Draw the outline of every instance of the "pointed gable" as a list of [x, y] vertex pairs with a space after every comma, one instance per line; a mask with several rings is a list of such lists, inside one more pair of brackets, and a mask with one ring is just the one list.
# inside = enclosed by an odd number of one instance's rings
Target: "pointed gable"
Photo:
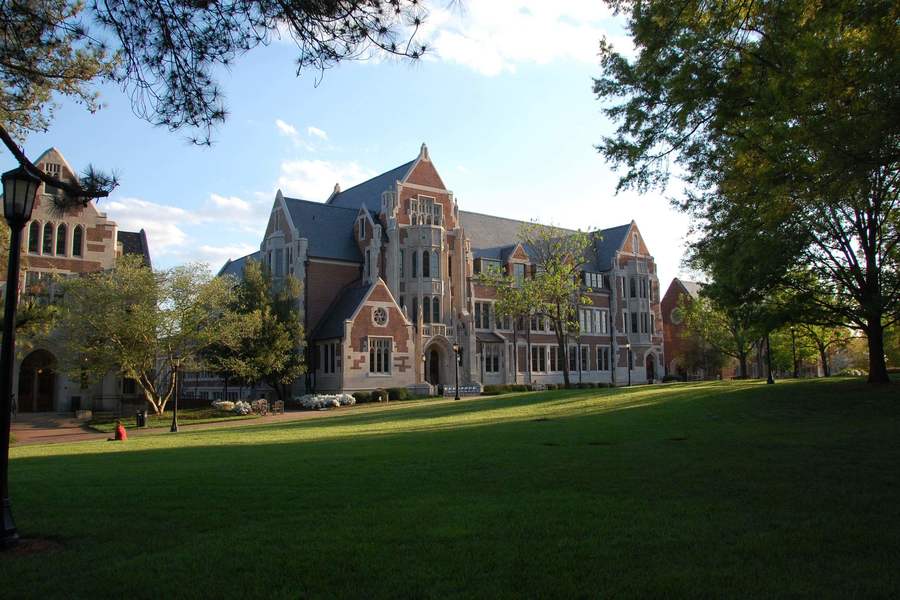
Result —
[[430, 160], [424, 159], [419, 159], [403, 181], [405, 183], [429, 187], [444, 190], [446, 189], [445, 185], [433, 164]]

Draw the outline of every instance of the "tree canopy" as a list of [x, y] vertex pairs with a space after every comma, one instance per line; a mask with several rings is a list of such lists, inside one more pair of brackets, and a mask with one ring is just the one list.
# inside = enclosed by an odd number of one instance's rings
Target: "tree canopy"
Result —
[[[625, 170], [618, 186], [645, 190], [666, 183], [675, 161], [689, 186], [679, 205], [699, 220], [699, 246], [706, 244], [714, 251], [707, 256], [736, 268], [756, 268], [754, 284], [760, 291], [780, 282], [778, 275], [801, 271], [793, 286], [814, 282], [817, 288], [806, 290], [830, 313], [863, 331], [869, 340], [870, 382], [887, 382], [882, 332], [900, 317], [900, 205], [900, 119], [900, 24], [900, 5], [886, 0], [844, 0], [826, 3], [803, 0], [792, 2], [733, 0], [711, 3], [688, 0], [643, 2], [622, 0], [609, 3], [626, 14], [638, 55], [630, 60], [604, 41], [601, 45], [603, 76], [595, 81], [594, 91], [607, 105], [604, 112], [619, 124], [615, 135], [604, 138], [597, 148], [609, 161]], [[724, 252], [728, 247], [742, 250], [738, 256]]]

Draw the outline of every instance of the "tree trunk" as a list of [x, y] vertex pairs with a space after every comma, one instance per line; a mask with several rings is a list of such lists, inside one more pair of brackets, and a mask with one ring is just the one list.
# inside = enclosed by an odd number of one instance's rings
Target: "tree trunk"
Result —
[[531, 335], [530, 318], [527, 327], [526, 342], [527, 346], [526, 359], [527, 372], [528, 384], [532, 384], [531, 356]]
[[[566, 337], [561, 333], [557, 333], [557, 339], [559, 346], [563, 351], [563, 365], [564, 387], [568, 390], [571, 386], [569, 368], [569, 354]], [[560, 332], [559, 324], [557, 324], [557, 331]]]
[[748, 360], [746, 352], [739, 352], [739, 379], [748, 379]]
[[518, 321], [517, 317], [513, 317], [513, 350], [512, 355], [513, 361], [513, 382], [518, 384], [518, 354], [517, 350], [518, 330]]
[[817, 344], [822, 364], [823, 372], [824, 377], [830, 377], [830, 367], [828, 359], [827, 350], [823, 344], [819, 343]]
[[876, 384], [889, 383], [890, 380], [887, 372], [884, 349], [884, 330], [879, 316], [870, 320], [866, 332], [868, 342], [869, 360], [869, 368], [868, 383]]

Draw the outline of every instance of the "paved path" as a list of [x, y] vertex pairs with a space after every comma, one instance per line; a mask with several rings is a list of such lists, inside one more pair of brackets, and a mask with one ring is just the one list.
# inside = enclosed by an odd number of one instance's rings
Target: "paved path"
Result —
[[[63, 414], [47, 413], [24, 414], [20, 413], [12, 421], [11, 430], [16, 439], [16, 445], [60, 443], [108, 439], [112, 433], [101, 433], [88, 428], [85, 422]], [[321, 417], [331, 414], [344, 412], [341, 408], [329, 411], [289, 411], [281, 415], [270, 415], [253, 419], [245, 419], [188, 425], [179, 423], [179, 431], [193, 431], [220, 428], [227, 428], [285, 422]], [[170, 432], [167, 427], [128, 430], [129, 437], [139, 437], [147, 435], [155, 435]]]

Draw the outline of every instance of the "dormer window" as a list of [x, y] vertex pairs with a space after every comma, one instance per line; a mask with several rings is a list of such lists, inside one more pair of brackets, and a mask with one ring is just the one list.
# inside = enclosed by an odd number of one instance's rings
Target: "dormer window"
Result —
[[361, 241], [365, 239], [365, 224], [364, 217], [360, 217], [358, 221], [358, 239]]

